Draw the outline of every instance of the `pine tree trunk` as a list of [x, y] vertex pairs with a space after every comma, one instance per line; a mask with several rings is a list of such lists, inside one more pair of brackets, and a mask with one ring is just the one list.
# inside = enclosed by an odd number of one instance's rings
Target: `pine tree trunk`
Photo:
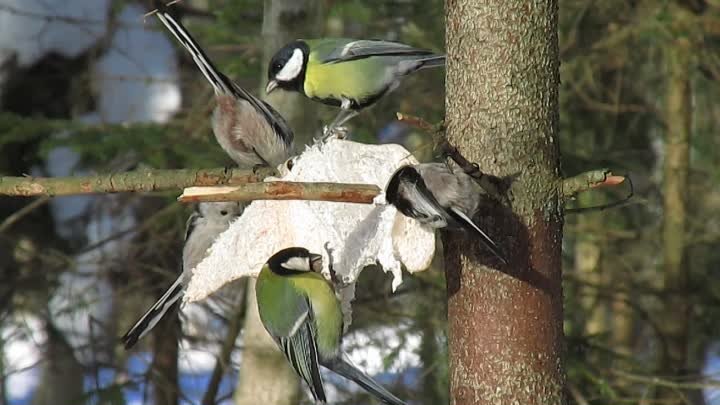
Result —
[[[682, 375], [687, 372], [688, 362], [688, 341], [690, 310], [690, 300], [688, 288], [689, 278], [686, 239], [687, 207], [690, 154], [690, 145], [692, 121], [692, 105], [690, 75], [692, 52], [692, 46], [688, 38], [680, 37], [669, 43], [665, 51], [665, 60], [668, 78], [667, 84], [665, 120], [667, 127], [665, 146], [663, 201], [664, 208], [663, 223], [663, 259], [664, 291], [662, 315], [664, 321], [660, 323], [666, 344], [666, 350], [662, 357], [661, 366], [661, 374]], [[661, 389], [658, 394], [671, 404], [684, 402], [676, 390]], [[690, 14], [676, 6], [674, 16], [679, 19]]]
[[448, 300], [451, 404], [564, 404], [564, 374], [561, 356], [563, 344], [563, 316], [560, 260], [563, 218], [559, 194], [558, 107], [559, 70], [557, 28], [558, 10], [556, 1], [448, 0], [446, 4], [446, 35], [448, 59], [446, 93], [446, 121], [449, 140], [484, 171], [501, 176], [513, 176], [512, 209], [497, 209], [483, 213], [480, 223], [488, 229], [510, 256], [510, 266], [492, 269], [486, 266], [497, 262], [469, 235], [445, 233]]

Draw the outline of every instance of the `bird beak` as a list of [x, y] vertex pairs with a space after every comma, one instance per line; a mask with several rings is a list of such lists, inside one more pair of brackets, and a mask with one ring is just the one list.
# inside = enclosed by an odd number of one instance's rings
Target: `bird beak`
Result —
[[320, 273], [322, 270], [322, 256], [318, 254], [312, 254], [311, 252], [310, 257], [311, 269], [316, 272]]
[[278, 82], [275, 80], [270, 80], [267, 85], [266, 88], [266, 94], [270, 94], [273, 91], [278, 87]]

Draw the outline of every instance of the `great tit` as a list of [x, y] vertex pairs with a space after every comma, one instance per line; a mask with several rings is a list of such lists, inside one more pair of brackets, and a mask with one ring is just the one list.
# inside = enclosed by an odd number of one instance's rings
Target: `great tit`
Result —
[[485, 194], [484, 190], [468, 175], [461, 171], [452, 172], [446, 164], [440, 163], [425, 163], [421, 164], [403, 166], [394, 173], [389, 181], [385, 191], [387, 201], [393, 205], [403, 214], [433, 228], [465, 229], [478, 235], [487, 248], [504, 263], [507, 264], [507, 260], [496, 243], [472, 221], [472, 217], [477, 213], [481, 200]]
[[294, 247], [279, 251], [270, 258], [260, 272], [256, 285], [256, 294], [260, 318], [265, 328], [275, 341], [296, 372], [307, 384], [315, 400], [319, 402], [326, 402], [326, 395], [319, 369], [321, 365], [342, 376], [355, 382], [384, 403], [390, 405], [402, 405], [406, 403], [396, 397], [371, 378], [351, 364], [341, 350], [343, 319], [340, 304], [335, 295], [333, 286], [319, 273], [322, 267], [322, 259], [320, 255], [311, 253], [305, 248]]
[[209, 248], [220, 233], [224, 232], [228, 228], [231, 221], [241, 215], [245, 206], [237, 202], [216, 202], [214, 203], [201, 203], [197, 205], [195, 210], [187, 220], [183, 252], [182, 273], [164, 294], [160, 298], [125, 334], [121, 339], [126, 349], [130, 349], [160, 321], [174, 304], [180, 300], [184, 292], [193, 270], [205, 257]]
[[445, 56], [436, 54], [430, 51], [416, 48], [401, 43], [378, 40], [360, 40], [341, 38], [322, 38], [324, 39], [296, 40], [286, 45], [275, 54], [269, 64], [266, 92], [270, 93], [277, 88], [301, 93], [314, 100], [330, 105], [340, 107], [341, 111], [327, 129], [326, 135], [358, 114], [360, 110], [373, 104], [384, 95], [395, 89], [403, 77], [424, 68], [445, 66]]
[[157, 15], [160, 20], [189, 52], [200, 70], [213, 87], [215, 93], [216, 105], [212, 119], [212, 126], [217, 141], [229, 156], [241, 167], [250, 168], [261, 165], [274, 167], [284, 162], [290, 155], [293, 148], [294, 134], [285, 119], [270, 105], [254, 96], [239, 86], [218, 70], [202, 49], [180, 22], [169, 13], [166, 5], [156, 0]]

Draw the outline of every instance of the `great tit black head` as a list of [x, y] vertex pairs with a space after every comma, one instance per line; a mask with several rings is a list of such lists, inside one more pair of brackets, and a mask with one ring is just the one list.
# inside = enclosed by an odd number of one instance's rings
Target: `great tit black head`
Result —
[[302, 92], [307, 63], [310, 49], [307, 43], [301, 40], [296, 40], [286, 45], [277, 52], [272, 58], [268, 67], [268, 83], [266, 89], [266, 93], [270, 93], [277, 88], [281, 88], [286, 90]]
[[307, 249], [298, 247], [292, 247], [280, 251], [274, 254], [267, 262], [271, 270], [277, 274], [287, 275], [288, 274], [295, 274], [301, 272], [311, 272], [309, 271], [320, 272], [322, 269], [322, 256], [317, 254], [310, 253]]

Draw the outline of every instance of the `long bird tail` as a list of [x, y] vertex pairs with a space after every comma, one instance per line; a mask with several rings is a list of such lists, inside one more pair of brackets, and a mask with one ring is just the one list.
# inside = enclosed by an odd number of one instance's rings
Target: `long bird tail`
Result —
[[152, 329], [156, 326], [156, 325], [182, 296], [184, 291], [183, 278], [182, 274], [154, 305], [137, 321], [133, 327], [129, 329], [121, 339], [126, 350], [131, 348]]
[[446, 55], [433, 55], [429, 57], [420, 60], [421, 64], [418, 68], [418, 70], [422, 69], [440, 67], [444, 67], [446, 63]]
[[407, 405], [405, 402], [395, 396], [370, 377], [350, 363], [345, 357], [339, 357], [329, 362], [323, 362], [323, 366], [348, 379], [352, 380], [385, 404], [390, 405]]
[[466, 215], [462, 212], [454, 208], [450, 208], [449, 211], [456, 221], [460, 222], [466, 228], [475, 232], [487, 248], [498, 258], [505, 264], [507, 265], [508, 263], [507, 259], [501, 251], [497, 244], [483, 231]]
[[155, 0], [154, 5], [157, 10], [157, 17], [178, 40], [186, 49], [191, 55], [196, 64], [202, 73], [211, 84], [216, 94], [233, 94], [233, 86], [231, 81], [217, 69], [210, 59], [183, 25], [169, 13], [167, 5], [160, 0]]

